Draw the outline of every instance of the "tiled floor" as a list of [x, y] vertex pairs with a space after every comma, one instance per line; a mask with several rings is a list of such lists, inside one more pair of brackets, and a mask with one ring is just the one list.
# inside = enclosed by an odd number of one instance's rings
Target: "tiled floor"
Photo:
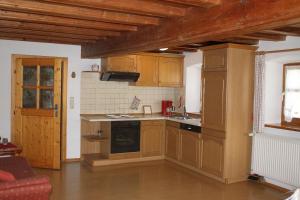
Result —
[[91, 169], [83, 164], [77, 163], [69, 163], [64, 165], [61, 171], [56, 171], [37, 169], [37, 173], [50, 176], [53, 187], [53, 192], [50, 200], [131, 200], [276, 200], [285, 199], [286, 196], [280, 192], [271, 188], [251, 182], [246, 182], [228, 185], [225, 185], [211, 179], [187, 170], [165, 161], [153, 162], [110, 167], [103, 167]]

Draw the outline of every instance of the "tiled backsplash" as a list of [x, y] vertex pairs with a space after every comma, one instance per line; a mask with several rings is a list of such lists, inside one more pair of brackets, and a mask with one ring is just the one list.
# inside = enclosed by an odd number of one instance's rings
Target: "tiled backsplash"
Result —
[[[129, 86], [127, 82], [115, 82], [99, 81], [99, 74], [96, 73], [82, 72], [81, 79], [81, 114], [98, 114], [121, 113], [143, 113], [143, 105], [152, 105], [152, 112], [155, 113], [161, 112], [161, 100], [171, 100], [177, 105], [178, 98], [177, 98], [180, 94], [180, 90], [175, 88], [149, 87], [141, 87]], [[130, 107], [133, 100], [135, 96], [141, 100], [141, 102], [138, 110], [131, 110]]]

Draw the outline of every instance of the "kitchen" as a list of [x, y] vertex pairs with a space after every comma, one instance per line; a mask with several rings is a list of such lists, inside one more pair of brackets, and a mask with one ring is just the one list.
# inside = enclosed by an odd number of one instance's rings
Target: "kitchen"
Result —
[[[251, 78], [253, 72], [254, 52], [256, 47], [245, 45], [225, 44], [207, 47], [198, 52], [198, 57], [203, 56], [202, 79], [200, 73], [198, 77], [201, 81], [203, 95], [197, 94], [202, 97], [202, 118], [199, 109], [198, 113], [187, 113], [185, 103], [185, 86], [189, 79], [184, 80], [184, 56], [180, 55], [164, 53], [141, 53], [121, 56], [107, 57], [101, 59], [102, 65], [99, 74], [99, 66], [93, 66], [95, 71], [84, 71], [81, 75], [81, 158], [92, 166], [102, 166], [125, 163], [160, 160], [167, 160], [225, 183], [231, 183], [246, 180], [250, 159], [250, 147], [249, 138], [245, 135], [251, 131], [251, 96], [253, 88]], [[235, 128], [231, 127], [232, 119], [240, 118], [241, 127]], [[240, 153], [234, 153], [229, 145], [242, 145]], [[231, 70], [240, 66], [242, 61], [243, 70], [236, 70], [233, 75]], [[229, 170], [229, 165], [235, 166], [240, 169], [236, 171]], [[243, 90], [243, 96], [235, 96]], [[243, 109], [243, 113], [238, 112], [238, 108]], [[232, 88], [226, 88], [227, 83]], [[224, 120], [230, 115], [231, 119]], [[244, 60], [239, 60], [242, 55]], [[225, 124], [230, 128], [225, 129]], [[233, 161], [232, 155], [236, 156]], [[244, 134], [239, 133], [243, 130]]]
[[[3, 97], [0, 104], [0, 154], [4, 156], [0, 163], [0, 199], [48, 199], [62, 200], [101, 199], [117, 200], [122, 199], [157, 199], [172, 200], [187, 199], [259, 199], [283, 199], [290, 195], [285, 189], [292, 191], [300, 186], [300, 164], [293, 158], [300, 158], [299, 125], [299, 89], [300, 1], [290, 0], [252, 0], [246, 1], [224, 0], [78, 0], [0, 0], [0, 49], [1, 81], [0, 90]], [[19, 171], [32, 171], [23, 178], [19, 176]], [[40, 191], [33, 194], [32, 188]]]

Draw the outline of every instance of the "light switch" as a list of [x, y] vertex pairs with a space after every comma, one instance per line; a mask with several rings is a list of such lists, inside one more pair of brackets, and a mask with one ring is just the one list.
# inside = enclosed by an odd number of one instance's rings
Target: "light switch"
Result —
[[70, 97], [70, 109], [74, 109], [74, 103], [75, 105], [74, 101], [74, 97]]

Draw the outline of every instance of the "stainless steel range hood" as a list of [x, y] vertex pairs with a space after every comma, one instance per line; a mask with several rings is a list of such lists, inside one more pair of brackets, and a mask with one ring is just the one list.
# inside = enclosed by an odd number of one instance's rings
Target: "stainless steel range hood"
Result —
[[135, 82], [139, 79], [140, 75], [140, 73], [130, 72], [123, 72], [109, 71], [105, 71], [107, 72], [103, 72], [100, 77], [100, 80], [105, 81], [111, 81], [128, 82]]

